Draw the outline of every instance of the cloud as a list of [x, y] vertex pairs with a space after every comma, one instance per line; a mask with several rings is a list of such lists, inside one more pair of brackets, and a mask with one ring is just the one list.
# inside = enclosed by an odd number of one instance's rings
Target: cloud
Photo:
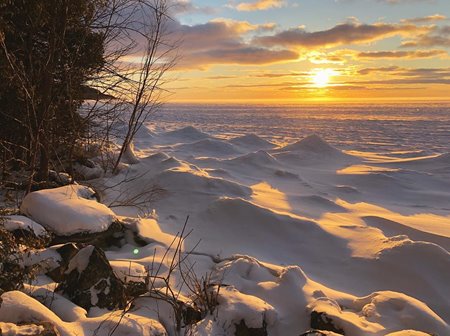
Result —
[[308, 72], [290, 72], [288, 73], [266, 73], [251, 75], [251, 77], [262, 78], [273, 78], [292, 77], [296, 77], [294, 78], [303, 77], [309, 77], [311, 74]]
[[352, 84], [389, 84], [387, 85], [396, 84], [400, 84], [404, 85], [409, 84], [435, 84], [450, 85], [450, 68], [404, 68], [394, 66], [390, 67], [366, 68], [358, 70], [358, 74], [363, 75], [367, 75], [375, 73], [381, 73], [389, 77], [384, 79], [365, 81], [352, 81], [348, 83]]
[[327, 47], [332, 47], [342, 45], [366, 43], [394, 36], [410, 36], [414, 34], [429, 32], [430, 27], [417, 26], [413, 24], [389, 24], [383, 23], [367, 24], [363, 24], [353, 21], [337, 25], [331, 29], [313, 32], [309, 32], [302, 28], [296, 28], [283, 31], [271, 36], [263, 36], [255, 38], [255, 42], [264, 46], [304, 47], [308, 48]]
[[216, 11], [213, 7], [207, 6], [198, 6], [193, 4], [191, 0], [174, 0], [171, 5], [171, 11], [172, 15], [177, 15], [182, 14], [193, 13], [212, 14], [216, 12]]
[[447, 51], [443, 50], [418, 50], [414, 51], [383, 51], [365, 52], [361, 52], [357, 54], [357, 58], [376, 59], [396, 59], [400, 58], [413, 59], [418, 59], [440, 57], [447, 57], [448, 55]]
[[426, 2], [427, 3], [432, 3], [436, 1], [434, 0], [376, 0], [376, 1], [384, 3], [393, 4], [405, 4], [418, 3], [422, 3]]
[[432, 23], [438, 21], [442, 21], [447, 20], [447, 17], [443, 15], [439, 14], [434, 14], [436, 15], [424, 16], [426, 17], [421, 17], [406, 19], [401, 20], [401, 22], [406, 23], [412, 23], [419, 24], [428, 23]]
[[365, 68], [358, 70], [358, 73], [361, 75], [366, 75], [374, 73], [385, 73], [394, 72], [400, 70], [401, 68], [397, 66], [392, 66], [388, 67], [379, 67], [369, 68]]
[[204, 65], [209, 64], [237, 64], [254, 65], [267, 64], [290, 60], [295, 60], [299, 57], [297, 53], [287, 50], [271, 50], [262, 48], [258, 48], [244, 45], [239, 45], [231, 49], [221, 49], [205, 50], [187, 55], [183, 60], [188, 61], [187, 63], [191, 65], [198, 64]]
[[276, 27], [272, 24], [255, 25], [245, 21], [239, 21], [227, 19], [215, 19], [206, 23], [191, 26], [178, 23], [171, 30], [181, 32], [182, 38], [182, 42], [180, 49], [183, 54], [178, 68], [203, 68], [213, 64], [238, 64], [253, 65], [268, 64], [285, 61], [296, 60], [299, 56], [297, 52], [285, 49], [274, 49], [267, 47], [253, 45], [247, 42], [246, 35], [250, 33], [255, 33], [263, 31], [271, 31]]
[[438, 27], [434, 26], [432, 30], [427, 33], [420, 34], [412, 40], [406, 41], [402, 43], [401, 47], [407, 48], [412, 47], [450, 47], [450, 26], [446, 26]]
[[279, 8], [283, 6], [285, 4], [283, 0], [256, 0], [258, 1], [248, 2], [244, 2], [239, 4], [233, 7], [239, 11], [249, 11], [266, 10], [272, 8]]

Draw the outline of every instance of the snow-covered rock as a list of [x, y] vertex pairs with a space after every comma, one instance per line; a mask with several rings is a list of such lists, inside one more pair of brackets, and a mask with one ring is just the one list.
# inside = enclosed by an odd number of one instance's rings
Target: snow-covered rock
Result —
[[14, 323], [14, 324], [26, 322], [40, 323], [41, 322], [49, 322], [54, 325], [62, 336], [69, 336], [73, 335], [70, 328], [53, 312], [39, 302], [24, 293], [17, 291], [10, 291], [1, 295], [0, 316], [0, 322]]
[[71, 301], [88, 310], [92, 307], [106, 308], [111, 310], [116, 308], [123, 309], [126, 302], [125, 288], [123, 284], [114, 273], [103, 251], [96, 247], [89, 245], [81, 250], [71, 259], [63, 276], [63, 280], [57, 288], [57, 291], [68, 297]]
[[14, 215], [6, 216], [4, 224], [5, 229], [11, 232], [18, 230], [23, 230], [28, 231], [32, 233], [38, 237], [46, 237], [48, 234], [46, 230], [42, 226], [31, 219], [24, 216]]
[[58, 188], [42, 190], [30, 193], [24, 198], [20, 211], [56, 234], [62, 236], [67, 236], [79, 233], [91, 233], [102, 232], [108, 229], [116, 217], [114, 213], [109, 208], [102, 204], [97, 202], [95, 198], [95, 193], [92, 189], [85, 186], [77, 185], [70, 185]]

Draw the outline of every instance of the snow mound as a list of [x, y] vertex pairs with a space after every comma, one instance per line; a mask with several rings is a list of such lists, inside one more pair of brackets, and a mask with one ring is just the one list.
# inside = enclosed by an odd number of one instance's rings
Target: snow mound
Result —
[[263, 324], [263, 320], [267, 323], [269, 327], [273, 325], [277, 319], [277, 314], [274, 308], [264, 301], [254, 296], [247, 295], [240, 292], [231, 286], [228, 286], [220, 290], [218, 300], [220, 311], [220, 319], [232, 324], [239, 324], [239, 321], [244, 320], [249, 328], [261, 328]]
[[295, 196], [291, 197], [291, 203], [295, 203], [296, 208], [300, 210], [300, 213], [308, 215], [314, 218], [320, 218], [321, 214], [328, 212], [337, 213], [343, 213], [347, 212], [347, 209], [343, 207], [324, 197], [317, 195], [304, 195], [299, 196]]
[[185, 171], [174, 169], [169, 169], [155, 176], [155, 181], [161, 186], [169, 190], [187, 190], [194, 191], [198, 193], [214, 193], [237, 196], [248, 196], [251, 192], [250, 188], [228, 180], [209, 176], [206, 172], [203, 175], [201, 172]]
[[54, 325], [63, 336], [68, 336], [73, 335], [71, 329], [53, 312], [36, 300], [21, 292], [17, 291], [10, 291], [1, 295], [2, 302], [0, 306], [0, 322], [20, 323], [25, 321], [36, 322], [48, 321]]
[[346, 335], [385, 335], [389, 332], [395, 332], [407, 329], [418, 331], [426, 332], [430, 334], [445, 335], [449, 333], [450, 329], [447, 324], [424, 303], [404, 294], [390, 291], [376, 292], [366, 297], [355, 299], [349, 308], [342, 308], [336, 301], [323, 297], [318, 299], [309, 306], [311, 310], [322, 313], [325, 313], [328, 318], [332, 320], [335, 326], [342, 329]]
[[23, 200], [20, 211], [42, 225], [49, 230], [61, 236], [67, 236], [84, 232], [91, 233], [102, 232], [108, 229], [111, 224], [115, 219], [115, 215], [109, 208], [95, 200], [95, 192], [91, 189], [87, 187], [79, 185], [70, 185], [58, 188], [42, 190], [30, 193]]
[[251, 153], [229, 160], [229, 162], [235, 164], [240, 165], [255, 166], [264, 167], [278, 164], [277, 160], [271, 155], [265, 151], [263, 150], [259, 150], [259, 151]]
[[294, 151], [305, 151], [317, 153], [328, 153], [326, 154], [335, 153], [343, 153], [337, 149], [330, 145], [325, 141], [317, 135], [314, 134], [307, 137], [292, 144], [287, 145], [279, 149], [279, 151], [285, 151], [289, 152]]
[[181, 142], [185, 142], [194, 141], [205, 139], [211, 137], [209, 135], [200, 131], [194, 127], [192, 126], [188, 126], [183, 128], [161, 134], [160, 137], [168, 139], [179, 140], [181, 140]]
[[47, 236], [47, 232], [41, 225], [30, 219], [28, 217], [16, 215], [6, 217], [4, 225], [5, 229], [9, 231], [24, 230], [32, 232], [39, 237], [43, 237]]
[[186, 153], [190, 153], [190, 152], [194, 153], [198, 155], [214, 155], [218, 157], [226, 156], [235, 155], [240, 153], [233, 145], [226, 142], [215, 139], [204, 139], [188, 144], [182, 144], [176, 147], [176, 149]]
[[401, 234], [407, 236], [411, 239], [417, 241], [422, 241], [431, 242], [442, 247], [448, 251], [450, 251], [450, 238], [436, 234], [425, 232], [402, 224], [398, 222], [377, 216], [366, 216], [362, 218], [366, 223], [372, 227], [379, 228], [387, 237]]
[[[325, 245], [327, 249], [345, 252], [345, 247], [340, 240], [324, 231], [317, 223], [277, 213], [240, 198], [231, 198], [223, 197], [211, 203], [206, 210], [197, 217], [192, 217], [192, 223], [196, 223], [194, 230], [202, 241], [202, 248], [208, 250], [210, 254], [231, 255], [235, 254], [256, 255], [261, 260], [278, 263], [282, 260], [287, 263], [299, 263], [305, 258], [314, 264], [313, 259], [319, 258]], [[203, 236], [208, 237], [209, 241], [203, 240]], [[270, 242], [270, 250], [266, 247]]]
[[275, 145], [269, 141], [265, 140], [258, 136], [254, 134], [249, 134], [237, 137], [236, 137], [229, 140], [229, 142], [235, 145], [248, 149], [256, 150], [259, 149], [270, 149], [274, 147], [275, 147]]

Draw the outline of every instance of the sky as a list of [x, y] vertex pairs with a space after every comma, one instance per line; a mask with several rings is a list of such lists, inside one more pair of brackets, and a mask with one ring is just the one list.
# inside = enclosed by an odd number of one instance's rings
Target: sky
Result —
[[168, 87], [172, 93], [171, 100], [191, 102], [268, 101], [288, 102], [305, 101], [323, 101], [434, 100], [450, 99], [450, 0], [213, 0], [174, 0], [171, 29], [182, 36], [178, 51], [180, 55], [177, 65], [170, 73], [171, 81]]

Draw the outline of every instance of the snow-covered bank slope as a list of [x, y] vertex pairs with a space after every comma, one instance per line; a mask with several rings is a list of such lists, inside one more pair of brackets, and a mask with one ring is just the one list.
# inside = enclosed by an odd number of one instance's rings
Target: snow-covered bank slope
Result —
[[[135, 144], [137, 163], [124, 166], [117, 176], [91, 182], [103, 186], [103, 202], [107, 204], [129, 199], [144, 205], [155, 183], [166, 190], [149, 208], [123, 206], [110, 209], [95, 202], [88, 188], [72, 186], [30, 194], [22, 207], [23, 212], [34, 219], [15, 217], [7, 222], [8, 228], [46, 229], [62, 236], [89, 231], [94, 234], [108, 229], [116, 219], [126, 227], [121, 244], [106, 247], [104, 252], [91, 246], [78, 246], [62, 278], [74, 275], [71, 282], [88, 287], [89, 299], [85, 309], [68, 300], [67, 292], [54, 290], [67, 288], [42, 275], [24, 290], [30, 295], [15, 291], [2, 294], [0, 309], [0, 331], [16, 328], [10, 323], [51, 321], [62, 335], [176, 335], [173, 310], [167, 302], [146, 296], [136, 299], [125, 315], [99, 308], [99, 303], [111, 287], [111, 279], [119, 278], [114, 282], [138, 282], [148, 289], [165, 291], [166, 285], [162, 280], [170, 271], [172, 257], [178, 244], [177, 235], [189, 215], [187, 232], [192, 231], [182, 245], [182, 250], [191, 254], [182, 263], [200, 278], [209, 273], [212, 289], [220, 285], [216, 309], [185, 329], [189, 335], [247, 335], [300, 336], [312, 328], [329, 330], [323, 335], [378, 336], [399, 336], [450, 335], [450, 191], [448, 155], [420, 158], [396, 158], [365, 153], [344, 152], [314, 135], [279, 146], [253, 135], [223, 140], [189, 127], [165, 133], [139, 131]], [[24, 258], [29, 266], [39, 261], [48, 267], [62, 262], [57, 250], [62, 246], [53, 246]], [[110, 272], [105, 288], [91, 285], [100, 269]], [[175, 269], [168, 283], [178, 291], [185, 278]], [[180, 291], [180, 300], [195, 300], [192, 292], [185, 284]], [[153, 284], [145, 276], [153, 271], [161, 277]], [[91, 263], [91, 257], [105, 262], [99, 266]]]
[[[221, 140], [190, 127], [166, 133], [152, 134], [151, 138], [137, 138], [136, 150], [141, 162], [129, 167], [129, 172], [142, 178], [120, 187], [141, 192], [143, 187], [156, 183], [168, 190], [168, 194], [154, 204], [159, 229], [172, 235], [179, 230], [186, 217], [190, 215], [189, 228], [194, 230], [186, 243], [188, 250], [201, 241], [197, 248], [199, 272], [226, 270], [224, 281], [244, 295], [249, 295], [270, 305], [277, 313], [277, 317], [269, 327], [269, 335], [296, 335], [309, 328], [309, 311], [316, 309], [328, 312], [347, 335], [383, 335], [400, 330], [411, 329], [441, 335], [449, 335], [450, 309], [450, 182], [447, 177], [450, 165], [446, 155], [421, 159], [378, 157], [361, 153], [351, 155], [333, 147], [314, 135], [285, 146], [277, 147], [254, 135], [230, 140]], [[117, 208], [116, 213], [130, 215], [130, 208]], [[115, 198], [115, 191], [110, 191], [105, 200]], [[107, 182], [114, 186], [121, 176]]]

